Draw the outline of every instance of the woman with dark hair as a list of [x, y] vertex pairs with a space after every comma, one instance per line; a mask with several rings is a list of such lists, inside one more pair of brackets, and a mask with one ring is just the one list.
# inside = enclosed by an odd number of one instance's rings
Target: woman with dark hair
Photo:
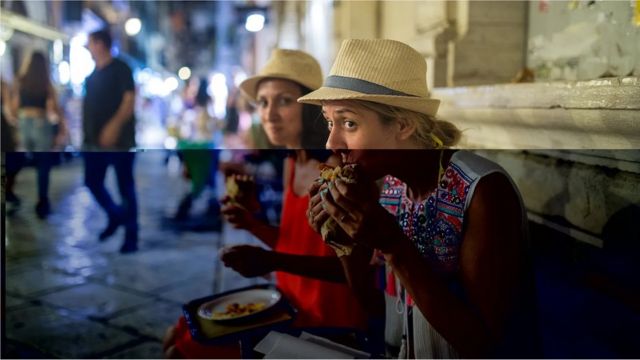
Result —
[[[308, 190], [315, 178], [319, 176], [319, 165], [325, 161], [335, 161], [324, 148], [328, 133], [321, 116], [320, 106], [298, 104], [295, 99], [321, 86], [322, 76], [320, 66], [314, 58], [301, 51], [276, 49], [269, 61], [258, 75], [245, 80], [240, 86], [245, 95], [255, 102], [260, 119], [269, 140], [273, 145], [289, 149], [291, 154], [284, 162], [284, 197], [280, 227], [274, 227], [256, 218], [250, 210], [254, 210], [256, 201], [248, 194], [232, 202], [227, 198], [223, 199], [222, 214], [235, 228], [248, 230], [273, 250], [266, 250], [258, 246], [240, 245], [227, 248], [220, 256], [225, 265], [248, 277], [262, 276], [276, 270], [276, 284], [286, 297], [299, 310], [294, 326], [306, 328], [321, 327], [356, 329], [364, 329], [367, 318], [347, 285], [340, 261], [335, 253], [307, 223], [306, 212], [309, 202]], [[182, 318], [180, 324], [169, 333], [165, 346], [165, 354], [169, 357], [231, 357], [238, 354], [220, 352], [229, 348], [206, 348], [192, 341]], [[252, 188], [240, 179], [236, 178], [241, 188]]]
[[19, 149], [33, 152], [33, 157], [37, 170], [38, 202], [35, 209], [37, 214], [40, 218], [46, 217], [50, 211], [50, 206], [48, 197], [49, 175], [54, 154], [50, 151], [63, 144], [66, 134], [66, 123], [61, 109], [58, 104], [55, 90], [51, 82], [47, 60], [42, 52], [34, 52], [31, 56], [26, 58], [16, 82], [13, 91], [11, 105], [12, 114], [17, 114], [19, 133]]

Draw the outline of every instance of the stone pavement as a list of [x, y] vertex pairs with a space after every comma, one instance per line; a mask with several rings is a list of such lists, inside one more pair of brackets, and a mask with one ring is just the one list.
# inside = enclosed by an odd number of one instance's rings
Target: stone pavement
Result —
[[[5, 269], [4, 326], [5, 336], [2, 357], [113, 358], [162, 358], [161, 339], [167, 327], [175, 322], [181, 314], [181, 305], [189, 300], [226, 290], [265, 281], [244, 279], [236, 273], [222, 267], [216, 254], [223, 244], [257, 242], [244, 232], [223, 227], [222, 235], [216, 232], [184, 232], [167, 225], [166, 217], [174, 212], [181, 197], [189, 188], [175, 163], [164, 164], [164, 151], [138, 152], [135, 166], [139, 206], [140, 250], [133, 254], [121, 255], [118, 251], [125, 230], [120, 229], [108, 242], [98, 243], [97, 235], [106, 224], [106, 217], [84, 185], [82, 159], [76, 158], [53, 169], [51, 178], [50, 195], [53, 212], [46, 220], [39, 220], [32, 209], [35, 203], [35, 170], [26, 167], [19, 175], [15, 191], [22, 200], [22, 206], [16, 213], [4, 218], [5, 246], [4, 262]], [[206, 206], [206, 195], [194, 204], [193, 215], [203, 211]], [[106, 182], [112, 194], [117, 194], [114, 174], [110, 172]]]

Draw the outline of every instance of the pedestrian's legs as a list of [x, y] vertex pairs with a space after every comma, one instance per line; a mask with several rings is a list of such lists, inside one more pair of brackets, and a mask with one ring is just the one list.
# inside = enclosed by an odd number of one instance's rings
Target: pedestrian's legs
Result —
[[138, 220], [137, 222], [138, 210], [134, 176], [134, 166], [135, 152], [121, 152], [119, 153], [113, 153], [114, 159], [113, 163], [116, 171], [117, 181], [123, 203], [122, 205], [124, 212], [125, 240], [120, 251], [123, 253], [136, 251], [138, 238]]
[[108, 225], [103, 232], [99, 235], [100, 240], [104, 240], [116, 232], [118, 226], [122, 223], [123, 213], [122, 208], [115, 204], [104, 185], [104, 181], [107, 169], [112, 161], [113, 153], [103, 152], [84, 152], [85, 166], [85, 184], [89, 189], [98, 203], [108, 215], [109, 221]]
[[37, 181], [38, 193], [39, 199], [48, 199], [49, 179], [50, 172], [52, 165], [53, 157], [57, 154], [48, 152], [35, 152], [33, 156], [37, 171]]
[[35, 130], [33, 135], [34, 147], [33, 159], [35, 163], [38, 174], [38, 204], [36, 207], [36, 211], [40, 217], [46, 216], [49, 212], [49, 174], [53, 165], [53, 161], [57, 153], [50, 152], [53, 148], [53, 140], [56, 136], [55, 131], [55, 127], [46, 119], [34, 119], [34, 128]]
[[12, 205], [12, 211], [18, 208], [21, 202], [18, 196], [13, 191], [17, 175], [21, 169], [24, 165], [25, 158], [23, 152], [8, 152], [4, 154], [6, 176], [5, 191], [5, 199], [8, 203]]
[[37, 214], [41, 218], [46, 217], [50, 212], [50, 205], [48, 195], [50, 172], [52, 166], [53, 158], [56, 154], [51, 152], [34, 152], [33, 157], [37, 172], [38, 201], [35, 209]]
[[22, 145], [26, 150], [31, 151], [37, 173], [37, 179], [38, 201], [35, 208], [36, 214], [41, 218], [46, 217], [50, 212], [50, 206], [48, 197], [49, 175], [52, 164], [52, 154], [49, 152], [52, 150], [55, 133], [54, 132], [54, 126], [45, 118], [20, 117], [20, 136]]

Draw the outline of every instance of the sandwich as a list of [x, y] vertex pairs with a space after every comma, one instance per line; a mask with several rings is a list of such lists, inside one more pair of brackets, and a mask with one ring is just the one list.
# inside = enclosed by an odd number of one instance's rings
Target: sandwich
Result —
[[253, 193], [252, 189], [253, 183], [253, 177], [246, 175], [232, 175], [227, 177], [225, 184], [226, 190], [226, 194], [229, 199], [230, 203], [243, 208], [248, 209], [248, 206], [246, 205], [251, 203], [249, 200]]
[[229, 198], [232, 202], [237, 202], [237, 199], [240, 195], [240, 189], [235, 179], [235, 176], [228, 176], [225, 184], [226, 186], [226, 193]]
[[[350, 255], [353, 249], [354, 245], [352, 240], [337, 223], [334, 219], [330, 217], [324, 223], [321, 227], [321, 235], [324, 241], [334, 249], [338, 256]], [[337, 179], [349, 184], [353, 184], [357, 182], [357, 170], [355, 164], [333, 167], [326, 164], [320, 164], [321, 173], [320, 178], [321, 183], [326, 184]]]

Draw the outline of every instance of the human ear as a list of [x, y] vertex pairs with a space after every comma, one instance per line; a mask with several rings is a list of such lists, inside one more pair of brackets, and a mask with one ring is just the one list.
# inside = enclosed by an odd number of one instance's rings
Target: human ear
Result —
[[399, 117], [396, 120], [395, 128], [396, 126], [396, 137], [400, 140], [406, 140], [410, 138], [414, 134], [416, 130], [416, 126], [415, 122], [411, 120], [404, 117]]

